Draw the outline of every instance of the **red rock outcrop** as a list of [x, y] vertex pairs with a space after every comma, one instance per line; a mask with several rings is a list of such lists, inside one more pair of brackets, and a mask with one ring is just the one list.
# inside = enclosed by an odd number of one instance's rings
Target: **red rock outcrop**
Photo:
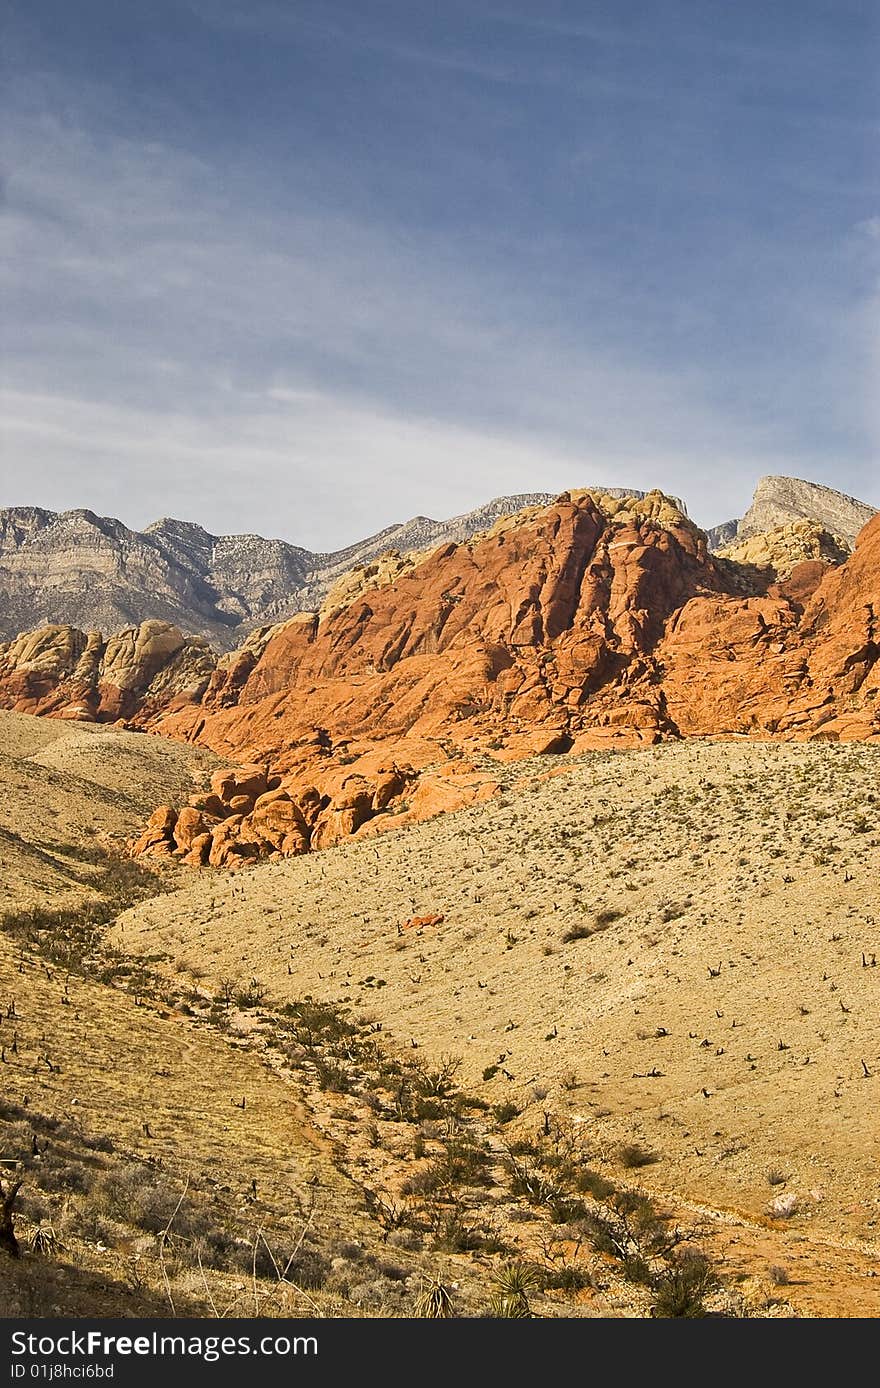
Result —
[[[301, 853], [496, 794], [489, 759], [650, 744], [666, 737], [744, 734], [763, 737], [880, 738], [880, 516], [866, 525], [849, 560], [836, 568], [813, 558], [782, 577], [711, 557], [702, 534], [661, 494], [623, 501], [586, 493], [563, 494], [554, 504], [505, 519], [468, 543], [444, 546], [417, 564], [387, 565], [346, 583], [345, 603], [255, 633], [241, 650], [214, 662], [166, 633], [158, 645], [129, 633], [97, 659], [94, 639], [64, 628], [23, 638], [0, 650], [0, 702], [65, 716], [124, 716], [129, 724], [209, 746], [231, 761], [254, 764], [216, 777], [210, 793], [179, 812], [173, 824], [153, 816], [141, 848], [223, 866], [269, 854]], [[90, 684], [82, 672], [87, 662], [100, 676]], [[154, 650], [157, 672], [137, 652]], [[121, 668], [140, 674], [107, 679]]]
[[655, 655], [666, 711], [682, 735], [743, 733], [768, 737], [880, 740], [880, 515], [860, 532], [853, 555], [841, 566], [818, 571], [813, 563], [801, 566], [783, 583], [771, 586], [766, 596], [736, 601], [693, 599], [672, 619]]
[[392, 764], [377, 767], [374, 775], [330, 773], [323, 794], [313, 786], [272, 775], [266, 766], [239, 767], [214, 773], [209, 794], [196, 796], [178, 811], [166, 805], [155, 811], [132, 848], [134, 855], [174, 856], [191, 865], [238, 868], [264, 857], [292, 856], [332, 845], [354, 835], [385, 812], [397, 811], [396, 824], [406, 821], [399, 800], [414, 776], [413, 770]]
[[0, 701], [4, 707], [23, 712], [86, 721], [144, 720], [183, 702], [200, 698], [216, 665], [216, 658], [204, 638], [184, 636], [176, 627], [161, 621], [149, 621], [123, 630], [105, 639], [100, 632], [83, 632], [68, 626], [47, 626], [21, 635], [0, 647]]
[[[435, 760], [443, 738], [459, 749], [489, 746], [522, 754], [566, 746], [591, 720], [592, 699], [654, 649], [672, 615], [696, 594], [730, 595], [735, 589], [727, 569], [708, 556], [702, 534], [659, 493], [641, 502], [609, 502], [587, 493], [563, 496], [553, 505], [502, 523], [474, 542], [444, 547], [385, 586], [365, 590], [322, 619], [304, 615], [254, 639], [247, 651], [220, 662], [201, 701], [152, 723], [173, 736], [198, 739], [224, 754], [265, 756], [281, 771], [348, 746], [358, 751], [392, 739], [406, 739], [408, 760], [421, 767]], [[668, 731], [666, 718], [652, 701], [629, 728], [622, 723], [618, 740], [643, 741]]]

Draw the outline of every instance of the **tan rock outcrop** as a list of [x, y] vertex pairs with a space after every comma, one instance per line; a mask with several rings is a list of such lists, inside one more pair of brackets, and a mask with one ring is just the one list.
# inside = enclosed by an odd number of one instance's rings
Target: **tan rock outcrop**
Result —
[[112, 722], [138, 715], [143, 720], [159, 709], [166, 712], [201, 698], [217, 660], [203, 638], [184, 637], [178, 629], [162, 622], [149, 621], [136, 628], [127, 628], [106, 640], [97, 632], [84, 633], [69, 627], [49, 626], [25, 634], [0, 647], [0, 695], [4, 705], [18, 711]]
[[851, 551], [850, 545], [841, 537], [832, 534], [815, 521], [800, 520], [744, 538], [739, 538], [717, 552], [719, 557], [732, 560], [740, 565], [771, 571], [777, 579], [787, 579], [797, 567], [807, 561], [818, 561], [824, 564], [837, 565], [845, 561]]

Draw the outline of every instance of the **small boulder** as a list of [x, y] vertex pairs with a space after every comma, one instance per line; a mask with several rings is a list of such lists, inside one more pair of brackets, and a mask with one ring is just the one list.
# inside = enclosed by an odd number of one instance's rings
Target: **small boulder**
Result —
[[390, 803], [400, 795], [404, 789], [406, 784], [405, 778], [401, 772], [395, 769], [378, 775], [376, 784], [372, 799], [372, 807], [374, 812], [378, 813], [386, 809]]
[[177, 848], [187, 852], [193, 848], [194, 838], [205, 835], [206, 827], [201, 811], [192, 806], [185, 806], [179, 811], [173, 835], [175, 844]]

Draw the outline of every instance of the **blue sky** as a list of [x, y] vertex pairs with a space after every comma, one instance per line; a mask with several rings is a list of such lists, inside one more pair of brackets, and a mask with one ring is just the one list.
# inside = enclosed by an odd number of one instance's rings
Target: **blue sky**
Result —
[[820, 480], [880, 505], [878, 373], [880, 10], [874, 0], [474, 0], [7, 0], [2, 7], [2, 435], [0, 503], [90, 508], [140, 526], [165, 513], [199, 521], [216, 531], [254, 530], [329, 549], [412, 514], [449, 515], [501, 493], [593, 484], [658, 486], [685, 497], [695, 518], [708, 525], [743, 511], [757, 476], [774, 471]]

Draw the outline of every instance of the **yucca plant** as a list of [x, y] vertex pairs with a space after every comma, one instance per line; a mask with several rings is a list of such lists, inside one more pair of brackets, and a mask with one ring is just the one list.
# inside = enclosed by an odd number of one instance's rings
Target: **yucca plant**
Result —
[[49, 1257], [58, 1253], [62, 1247], [54, 1227], [50, 1224], [34, 1226], [29, 1232], [27, 1238], [27, 1243], [31, 1252], [37, 1255]]
[[490, 1302], [490, 1311], [493, 1316], [499, 1318], [530, 1318], [533, 1314], [528, 1295], [538, 1288], [538, 1280], [535, 1269], [523, 1263], [512, 1263], [500, 1269], [496, 1277], [496, 1290]]
[[442, 1318], [453, 1318], [455, 1314], [453, 1306], [451, 1290], [438, 1276], [430, 1280], [422, 1287], [416, 1302], [415, 1314], [419, 1318], [437, 1319]]

